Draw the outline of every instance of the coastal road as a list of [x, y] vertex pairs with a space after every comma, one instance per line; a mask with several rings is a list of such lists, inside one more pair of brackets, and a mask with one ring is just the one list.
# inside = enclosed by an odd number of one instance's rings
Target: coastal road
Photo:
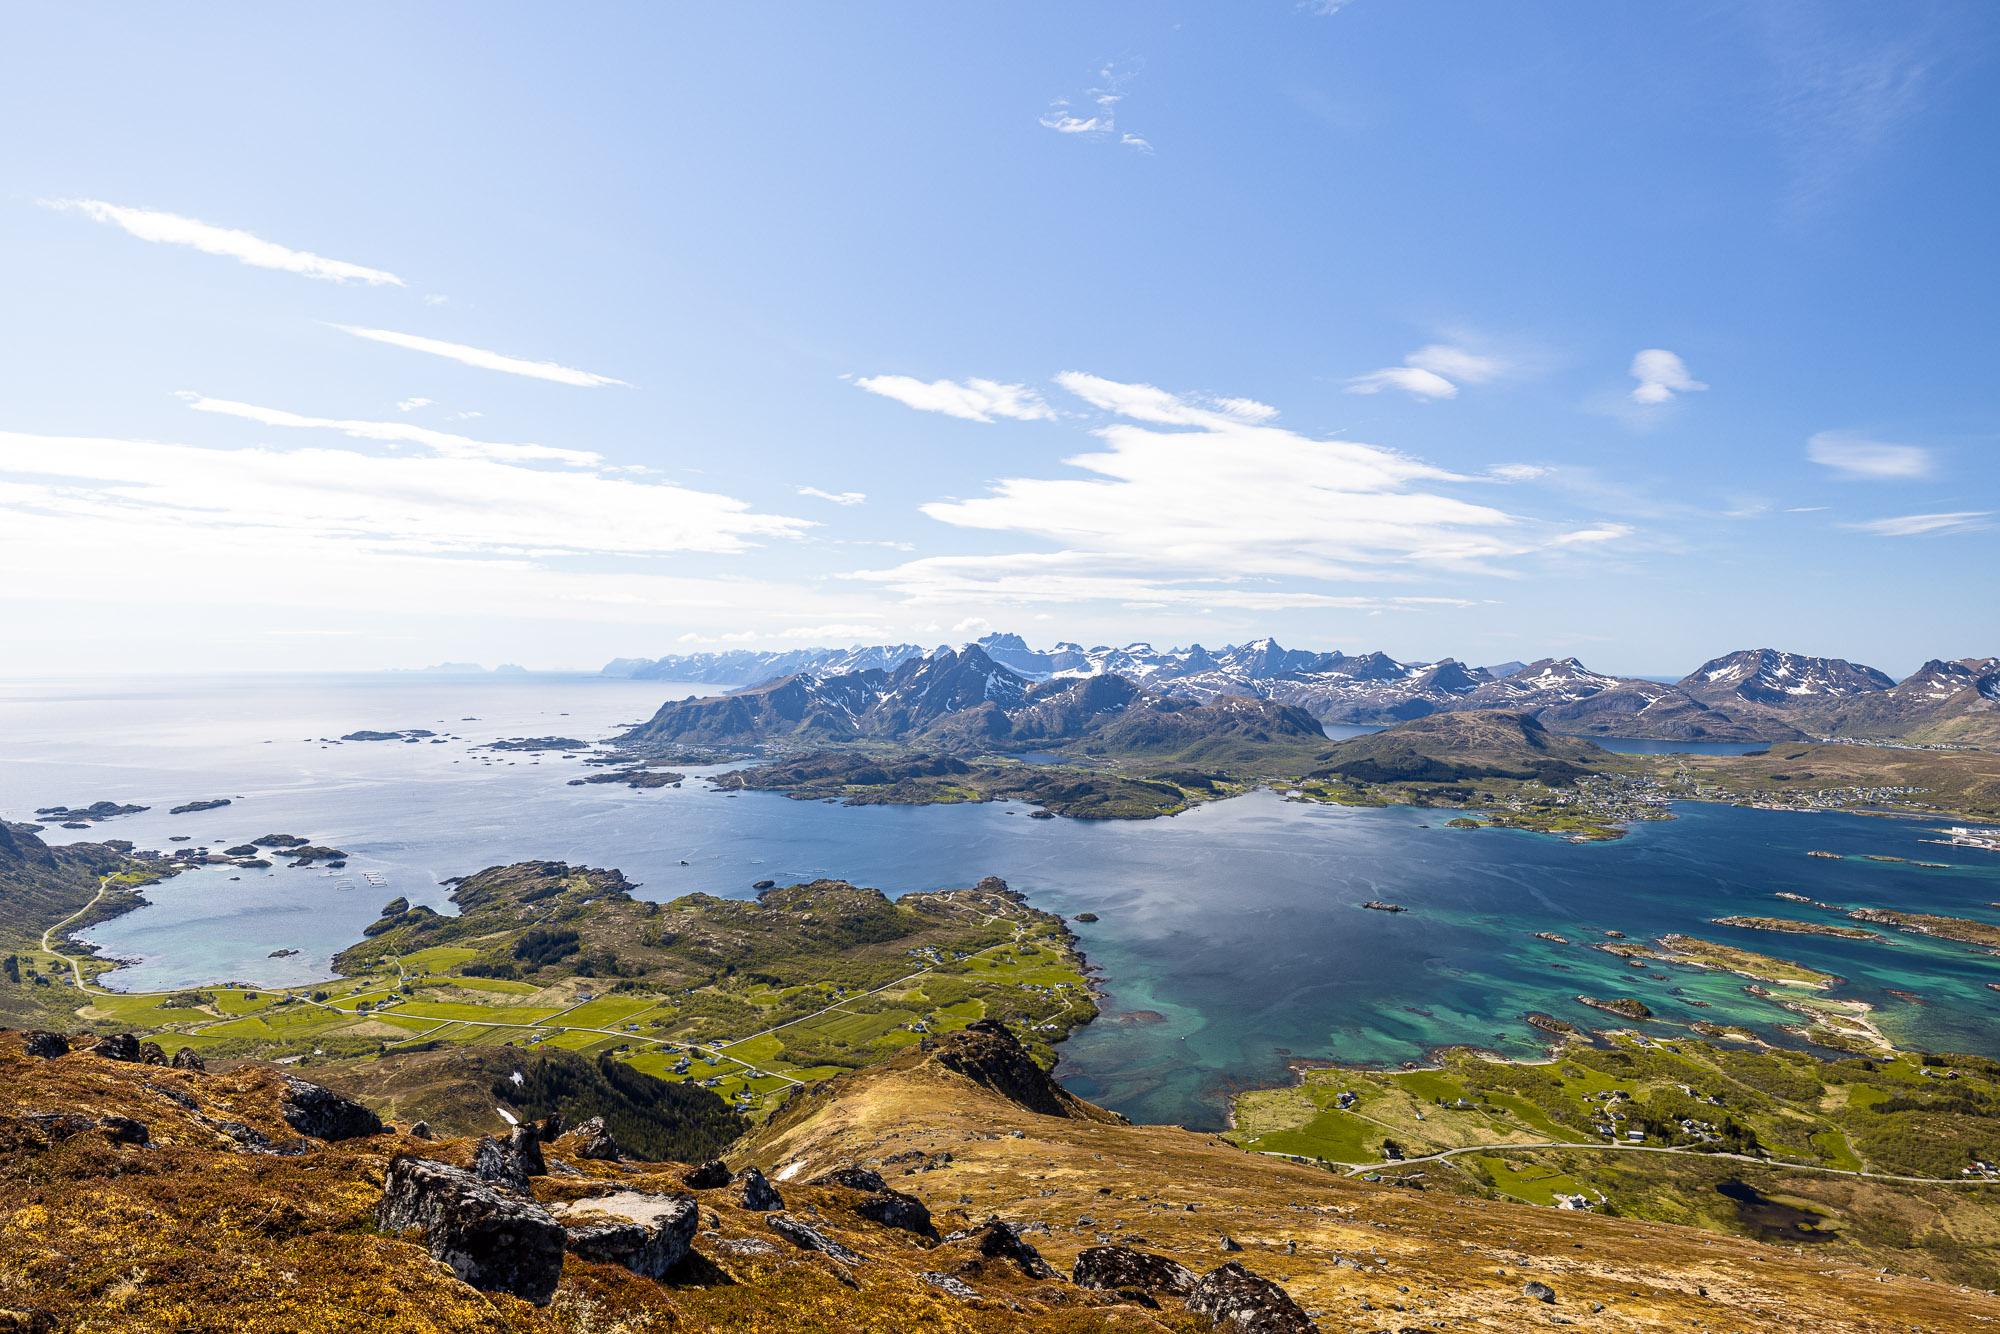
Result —
[[109, 877], [101, 878], [96, 893], [85, 906], [44, 930], [41, 937], [41, 951], [64, 961], [71, 971], [73, 984], [81, 990], [88, 992], [92, 990], [83, 978], [79, 960], [55, 949], [52, 944], [52, 938], [71, 923], [90, 912], [105, 897], [109, 887]]

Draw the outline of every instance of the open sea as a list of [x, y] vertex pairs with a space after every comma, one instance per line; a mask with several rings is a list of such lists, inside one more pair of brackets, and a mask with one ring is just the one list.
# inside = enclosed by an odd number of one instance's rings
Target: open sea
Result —
[[[50, 842], [127, 837], [142, 847], [227, 846], [267, 833], [294, 833], [350, 853], [346, 870], [201, 868], [147, 890], [148, 906], [96, 928], [90, 937], [124, 964], [109, 985], [154, 990], [233, 980], [279, 985], [313, 982], [395, 895], [450, 911], [444, 878], [539, 857], [622, 869], [644, 896], [749, 895], [752, 881], [839, 877], [897, 894], [1001, 876], [1043, 909], [1101, 917], [1075, 928], [1108, 996], [1103, 1016], [1064, 1044], [1060, 1075], [1074, 1091], [1141, 1120], [1219, 1127], [1231, 1089], [1284, 1082], [1291, 1059], [1395, 1064], [1457, 1042], [1527, 1057], [1541, 1048], [1522, 1016], [1533, 1009], [1593, 1027], [1610, 1021], [1573, 998], [1636, 996], [1664, 1019], [1743, 1023], [1771, 1035], [1797, 1016], [1745, 992], [1743, 978], [1682, 968], [1637, 969], [1604, 952], [1534, 938], [1548, 930], [1581, 942], [1613, 929], [1639, 939], [1680, 930], [1795, 960], [1842, 976], [1832, 995], [1872, 1002], [1879, 1025], [1903, 1045], [2000, 1054], [2000, 959], [1970, 946], [1892, 933], [1879, 942], [1753, 932], [1710, 925], [1725, 913], [1839, 919], [1771, 896], [1782, 889], [1838, 905], [1926, 911], [2000, 922], [2000, 854], [1933, 845], [1934, 822], [1683, 805], [1675, 821], [1636, 825], [1620, 842], [1586, 846], [1514, 831], [1444, 829], [1449, 811], [1317, 807], [1258, 793], [1152, 822], [1031, 821], [1020, 805], [850, 808], [768, 794], [719, 794], [695, 778], [676, 790], [574, 785], [581, 761], [478, 749], [500, 737], [557, 735], [595, 740], [705, 686], [558, 676], [472, 678], [391, 675], [0, 683], [0, 816], [25, 822], [35, 808], [110, 800], [152, 807], [84, 830], [47, 829]], [[332, 742], [346, 732], [416, 728], [449, 735], [442, 743]], [[229, 807], [174, 817], [169, 806], [225, 796]], [[1400, 915], [1359, 909], [1368, 898], [1405, 904]]]

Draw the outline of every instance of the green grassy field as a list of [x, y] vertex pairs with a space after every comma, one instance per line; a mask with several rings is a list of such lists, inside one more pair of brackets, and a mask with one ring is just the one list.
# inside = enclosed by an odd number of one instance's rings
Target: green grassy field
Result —
[[[464, 941], [353, 952], [348, 976], [287, 990], [212, 987], [162, 996], [70, 991], [87, 1023], [150, 1036], [168, 1050], [194, 1045], [209, 1056], [350, 1060], [435, 1046], [557, 1048], [593, 1057], [607, 1053], [663, 1080], [697, 1080], [756, 1116], [791, 1088], [873, 1062], [935, 1033], [993, 1015], [1032, 1029], [1042, 1046], [1095, 1013], [1077, 958], [1059, 921], [992, 890], [909, 896], [899, 908], [871, 892], [836, 886], [763, 905], [695, 896], [672, 905], [676, 930], [643, 924], [662, 916], [661, 906], [636, 903], [584, 876], [503, 881], [501, 894], [474, 899], [472, 913], [439, 922]], [[541, 923], [552, 893], [581, 900], [561, 915], [590, 929], [600, 912], [642, 923], [622, 935], [649, 938], [663, 952], [659, 966], [598, 978], [575, 950], [512, 977], [486, 975]], [[51, 954], [50, 973], [68, 966]]]
[[1348, 1164], [1386, 1164], [1385, 1143], [1407, 1158], [1484, 1145], [1631, 1144], [1700, 1152], [1731, 1152], [1780, 1163], [1941, 1179], [1962, 1179], [1975, 1161], [2000, 1162], [2000, 1063], [1972, 1057], [1897, 1056], [1826, 1061], [1794, 1052], [1743, 1050], [1694, 1041], [1651, 1043], [1626, 1034], [1604, 1048], [1575, 1045], [1545, 1063], [1515, 1063], [1468, 1051], [1445, 1052], [1440, 1069], [1388, 1072], [1309, 1068], [1291, 1088], [1250, 1091], [1237, 1098], [1230, 1138], [1248, 1148]]

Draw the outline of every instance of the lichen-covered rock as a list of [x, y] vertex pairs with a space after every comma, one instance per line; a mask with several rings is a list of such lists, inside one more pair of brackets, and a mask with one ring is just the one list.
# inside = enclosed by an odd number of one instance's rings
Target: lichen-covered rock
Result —
[[855, 1204], [855, 1213], [880, 1225], [909, 1232], [932, 1241], [937, 1240], [937, 1231], [929, 1210], [921, 1201], [910, 1195], [890, 1189], [885, 1189]]
[[975, 1231], [953, 1237], [971, 1241], [979, 1257], [984, 1260], [1000, 1260], [1011, 1262], [1030, 1279], [1052, 1279], [1058, 1276], [1033, 1246], [1023, 1239], [1017, 1226], [994, 1217]]
[[1552, 1304], [1556, 1302], [1557, 1296], [1555, 1290], [1548, 1284], [1538, 1281], [1529, 1281], [1523, 1285], [1523, 1294], [1533, 1300], [1545, 1303]]
[[716, 1189], [729, 1185], [733, 1175], [725, 1164], [719, 1160], [710, 1160], [688, 1171], [682, 1178], [683, 1185], [694, 1190]]
[[955, 1297], [967, 1300], [976, 1299], [979, 1295], [977, 1291], [961, 1280], [950, 1275], [936, 1272], [924, 1272], [920, 1276], [925, 1283]]
[[622, 1191], [615, 1194], [576, 1201], [556, 1207], [554, 1211], [565, 1227], [569, 1252], [584, 1259], [620, 1265], [644, 1277], [659, 1279], [688, 1255], [699, 1221], [699, 1206], [691, 1196], [668, 1196]]
[[766, 1212], [785, 1209], [785, 1205], [781, 1196], [759, 1169], [753, 1166], [746, 1169], [737, 1178], [741, 1186], [741, 1205], [747, 1210]]
[[132, 1033], [109, 1034], [98, 1040], [91, 1049], [94, 1054], [109, 1060], [136, 1062], [140, 1060], [140, 1043]]
[[502, 1193], [462, 1169], [426, 1159], [400, 1157], [391, 1162], [376, 1222], [388, 1233], [421, 1228], [430, 1254], [450, 1267], [460, 1279], [483, 1290], [509, 1293], [539, 1305], [551, 1300], [560, 1277], [566, 1242], [565, 1230], [541, 1205]]
[[519, 1159], [527, 1175], [546, 1175], [548, 1169], [543, 1155], [539, 1129], [532, 1123], [515, 1125], [509, 1134], [508, 1146]]
[[590, 1117], [567, 1132], [571, 1150], [576, 1157], [591, 1160], [615, 1161], [622, 1156], [620, 1149], [601, 1117]]
[[879, 1172], [869, 1168], [850, 1165], [837, 1168], [813, 1178], [809, 1184], [820, 1186], [839, 1186], [866, 1192], [877, 1192], [887, 1188], [885, 1181]]
[[138, 1043], [138, 1061], [143, 1064], [161, 1066], [168, 1066], [168, 1057], [159, 1043], [149, 1040]]
[[1073, 1266], [1072, 1280], [1081, 1287], [1114, 1292], [1145, 1305], [1156, 1305], [1161, 1294], [1184, 1298], [1194, 1290], [1198, 1280], [1194, 1272], [1167, 1257], [1116, 1245], [1089, 1247], [1080, 1252]]
[[765, 1219], [767, 1227], [799, 1248], [822, 1253], [834, 1260], [850, 1265], [863, 1263], [863, 1257], [799, 1218], [783, 1213], [775, 1213]]
[[521, 1154], [512, 1144], [500, 1141], [489, 1136], [478, 1140], [473, 1154], [472, 1173], [480, 1180], [521, 1195], [531, 1195], [528, 1167]]
[[174, 1052], [171, 1062], [172, 1068], [198, 1073], [206, 1072], [205, 1060], [192, 1046], [183, 1046]]
[[426, 1121], [419, 1120], [409, 1127], [408, 1134], [412, 1137], [424, 1140], [431, 1140], [435, 1138], [435, 1133]]
[[320, 1086], [291, 1076], [284, 1076], [286, 1092], [281, 1109], [285, 1121], [299, 1134], [327, 1141], [336, 1141], [382, 1133], [383, 1124], [371, 1109]]
[[1230, 1262], [1202, 1277], [1186, 1299], [1187, 1309], [1214, 1322], [1218, 1328], [1232, 1334], [1317, 1334], [1318, 1326], [1279, 1285], [1254, 1274], [1235, 1262]]
[[71, 1048], [63, 1035], [45, 1031], [31, 1031], [24, 1035], [24, 1050], [26, 1055], [42, 1059], [55, 1059], [68, 1054]]
[[889, 1188], [880, 1174], [872, 1169], [856, 1166], [845, 1166], [823, 1174], [813, 1179], [810, 1184], [821, 1186], [835, 1186], [866, 1193], [869, 1197], [856, 1203], [853, 1208], [858, 1215], [880, 1225], [907, 1231], [935, 1242], [938, 1236], [930, 1211], [921, 1201], [912, 1196]]

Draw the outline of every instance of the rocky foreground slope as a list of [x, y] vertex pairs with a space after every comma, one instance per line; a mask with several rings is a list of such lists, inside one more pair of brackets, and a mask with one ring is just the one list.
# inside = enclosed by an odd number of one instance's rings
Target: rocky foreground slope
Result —
[[265, 1065], [215, 1072], [157, 1064], [139, 1043], [0, 1033], [0, 1329], [502, 1331], [1129, 1330], [1232, 1331], [1522, 1329], [1569, 1323], [1591, 1329], [1964, 1330], [2000, 1320], [1998, 1298], [1687, 1230], [1372, 1186], [1242, 1151], [1194, 1131], [1131, 1126], [1059, 1089], [1000, 1025], [981, 1024], [799, 1096], [720, 1165], [630, 1162], [599, 1125], [528, 1124], [500, 1138], [434, 1140], [423, 1127], [383, 1127], [370, 1111]]

